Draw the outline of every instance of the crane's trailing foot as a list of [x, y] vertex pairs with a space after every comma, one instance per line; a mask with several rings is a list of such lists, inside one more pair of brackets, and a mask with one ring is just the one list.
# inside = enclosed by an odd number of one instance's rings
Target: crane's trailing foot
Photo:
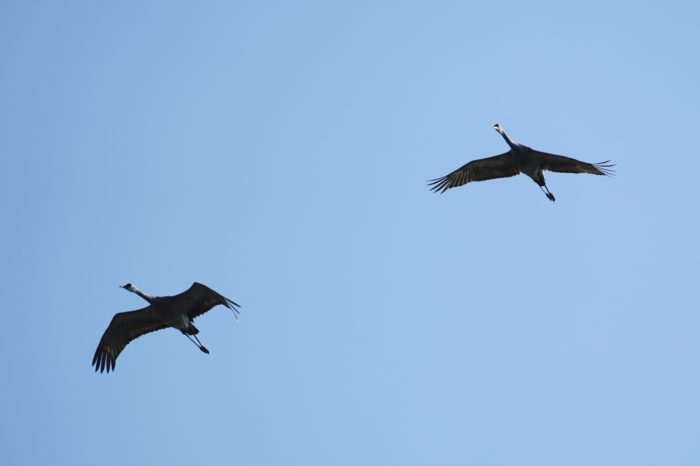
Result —
[[554, 196], [545, 185], [540, 185], [538, 184], [543, 192], [544, 192], [546, 196], [549, 200], [553, 202], [555, 201], [555, 197]]
[[201, 343], [196, 335], [190, 335], [186, 333], [183, 331], [181, 331], [183, 335], [184, 335], [191, 341], [203, 352], [207, 354], [209, 354], [209, 350], [203, 345]]
[[196, 341], [197, 345], [201, 351], [205, 353], [205, 354], [209, 354], [209, 350], [202, 344], [196, 335], [192, 335]]

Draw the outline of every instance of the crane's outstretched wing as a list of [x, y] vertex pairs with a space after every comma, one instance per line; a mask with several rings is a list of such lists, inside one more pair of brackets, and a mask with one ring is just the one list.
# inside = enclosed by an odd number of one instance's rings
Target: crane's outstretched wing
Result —
[[92, 362], [95, 370], [100, 372], [114, 370], [117, 357], [125, 347], [133, 340], [141, 336], [151, 332], [166, 328], [167, 326], [160, 321], [154, 314], [150, 306], [134, 311], [118, 313], [114, 316], [110, 324], [104, 333], [99, 343]]
[[195, 282], [188, 290], [173, 297], [173, 306], [180, 312], [185, 312], [191, 320], [205, 313], [217, 305], [221, 304], [232, 310], [237, 320], [240, 313], [239, 309], [240, 305], [202, 284]]
[[460, 186], [473, 181], [482, 181], [492, 179], [516, 176], [519, 172], [508, 153], [504, 153], [496, 156], [471, 161], [460, 168], [443, 177], [431, 180], [428, 183], [432, 192], [444, 193], [448, 189]]
[[533, 155], [542, 159], [540, 164], [542, 169], [554, 172], [569, 173], [585, 173], [597, 175], [611, 176], [615, 173], [612, 167], [616, 166], [609, 160], [597, 163], [588, 163], [569, 157], [541, 152], [533, 150]]

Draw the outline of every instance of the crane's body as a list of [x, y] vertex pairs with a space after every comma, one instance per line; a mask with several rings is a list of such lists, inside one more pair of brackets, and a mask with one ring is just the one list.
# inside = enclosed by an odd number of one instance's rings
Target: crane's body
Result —
[[141, 310], [119, 313], [115, 315], [102, 337], [95, 353], [92, 363], [96, 370], [100, 372], [114, 370], [117, 357], [127, 344], [138, 337], [148, 333], [170, 327], [177, 329], [186, 336], [204, 353], [209, 353], [196, 336], [200, 332], [193, 324], [194, 319], [219, 304], [223, 305], [231, 309], [237, 319], [239, 314], [239, 305], [202, 284], [195, 282], [187, 291], [174, 296], [157, 297], [145, 294], [130, 283], [121, 287], [140, 296], [150, 304]]
[[175, 297], [170, 296], [168, 297], [154, 297], [150, 302], [153, 313], [164, 325], [177, 329], [184, 333], [192, 335], [198, 333], [187, 313], [182, 311], [184, 310], [178, 307]]
[[570, 173], [585, 173], [608, 176], [612, 175], [614, 165], [607, 161], [594, 164], [580, 161], [569, 157], [542, 152], [511, 140], [498, 122], [493, 126], [511, 148], [508, 152], [496, 156], [471, 161], [446, 176], [428, 181], [432, 191], [442, 193], [451, 188], [457, 187], [470, 182], [509, 177], [522, 173], [531, 178], [543, 191], [549, 200], [555, 201], [555, 197], [546, 186], [543, 171]]

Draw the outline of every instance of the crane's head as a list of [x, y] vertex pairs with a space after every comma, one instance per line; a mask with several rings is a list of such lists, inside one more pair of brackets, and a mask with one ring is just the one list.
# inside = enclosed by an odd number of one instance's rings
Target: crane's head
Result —
[[499, 123], [495, 123], [497, 124], [494, 124], [494, 128], [499, 134], [503, 134], [504, 131], [502, 127]]
[[134, 292], [135, 288], [131, 283], [124, 284], [126, 285], [120, 286], [120, 287], [132, 292]]

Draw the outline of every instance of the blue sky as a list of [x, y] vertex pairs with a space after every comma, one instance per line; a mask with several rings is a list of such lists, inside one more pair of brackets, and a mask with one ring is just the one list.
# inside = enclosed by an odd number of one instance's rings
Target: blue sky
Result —
[[[3, 166], [0, 193], [5, 332], [0, 344], [0, 443], [6, 463], [14, 465], [232, 464], [251, 465], [697, 465], [700, 461], [699, 351], [697, 175], [700, 165], [693, 146], [700, 113], [696, 2], [354, 2], [118, 2], [1, 2], [0, 7], [0, 154]], [[143, 307], [139, 298], [116, 287], [130, 281], [150, 294], [169, 295], [184, 290], [195, 280], [206, 284], [244, 306], [240, 322], [220, 307], [196, 321], [210, 355], [201, 354], [174, 329], [133, 341], [120, 356], [115, 373], [95, 374], [89, 364], [98, 341], [114, 313]], [[514, 139], [536, 148], [593, 162], [610, 159], [618, 164], [616, 178], [548, 173], [548, 185], [558, 200], [552, 204], [526, 176], [473, 184], [436, 196], [424, 184], [476, 158], [503, 153], [507, 146], [491, 126], [499, 121]]]

